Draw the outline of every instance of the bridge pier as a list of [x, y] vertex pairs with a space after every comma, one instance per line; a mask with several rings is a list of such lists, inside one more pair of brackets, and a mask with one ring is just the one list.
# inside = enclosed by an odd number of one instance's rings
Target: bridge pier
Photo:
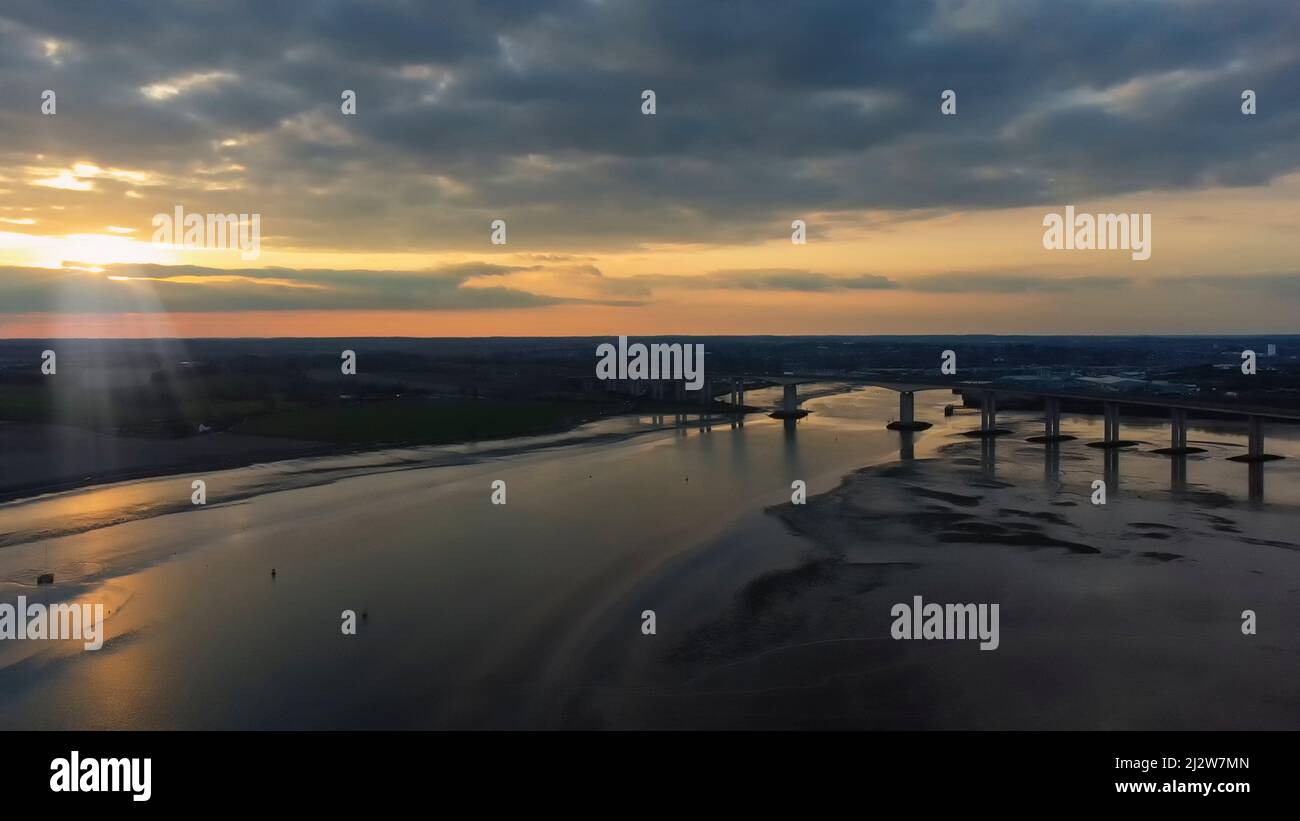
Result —
[[1060, 399], [1053, 397], [1044, 397], [1044, 414], [1045, 426], [1043, 435], [1031, 437], [1027, 441], [1038, 443], [1052, 443], [1072, 440], [1077, 438], [1071, 435], [1063, 435], [1060, 431]]
[[895, 421], [888, 423], [886, 427], [891, 430], [908, 431], [920, 431], [932, 427], [931, 423], [916, 420], [914, 407], [915, 403], [914, 391], [899, 391], [900, 405], [899, 418]]
[[1264, 453], [1264, 432], [1263, 417], [1251, 414], [1247, 417], [1248, 431], [1248, 445], [1246, 454], [1228, 458], [1232, 461], [1259, 463], [1285, 458], [1278, 455]]
[[1137, 444], [1136, 441], [1120, 439], [1120, 411], [1118, 402], [1103, 402], [1104, 428], [1104, 441], [1087, 443], [1089, 447], [1109, 449], [1127, 447]]
[[1181, 455], [1204, 452], [1204, 448], [1192, 447], [1187, 446], [1187, 414], [1185, 409], [1175, 407], [1170, 409], [1171, 414], [1170, 429], [1171, 436], [1169, 447], [1157, 449], [1153, 452], [1169, 455]]
[[975, 437], [982, 437], [997, 436], [1007, 434], [1012, 431], [996, 427], [996, 394], [991, 391], [981, 392], [981, 426], [978, 430], [966, 431], [963, 435]]
[[792, 420], [807, 416], [809, 412], [799, 407], [797, 392], [797, 384], [787, 382], [784, 386], [782, 404], [779, 409], [769, 415], [773, 418]]

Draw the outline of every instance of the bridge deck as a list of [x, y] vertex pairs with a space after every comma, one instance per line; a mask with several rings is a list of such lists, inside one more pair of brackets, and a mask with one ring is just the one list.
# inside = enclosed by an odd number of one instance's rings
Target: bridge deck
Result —
[[1300, 421], [1300, 411], [1237, 404], [1202, 402], [1177, 398], [1146, 397], [1123, 394], [1108, 394], [1047, 391], [987, 383], [953, 382], [899, 382], [861, 377], [785, 374], [774, 376], [750, 374], [745, 378], [780, 384], [805, 384], [813, 382], [842, 382], [884, 388], [900, 392], [916, 392], [930, 390], [948, 390], [957, 389], [970, 392], [991, 392], [1005, 396], [1026, 396], [1080, 401], [1111, 402], [1121, 405], [1131, 405], [1171, 409], [1175, 408], [1195, 412], [1231, 414], [1241, 416], [1258, 416], [1263, 418]]

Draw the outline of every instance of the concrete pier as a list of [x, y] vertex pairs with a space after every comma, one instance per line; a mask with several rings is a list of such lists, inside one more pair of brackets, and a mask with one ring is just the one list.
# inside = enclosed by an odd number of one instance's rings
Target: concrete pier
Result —
[[1045, 426], [1043, 435], [1031, 437], [1027, 441], [1039, 443], [1052, 443], [1072, 440], [1077, 437], [1062, 434], [1060, 430], [1060, 398], [1046, 397], [1044, 401], [1044, 416]]
[[769, 415], [773, 418], [792, 420], [807, 416], [808, 411], [800, 408], [798, 402], [797, 385], [793, 383], [786, 383], [783, 387], [783, 397], [781, 407]]
[[1263, 417], [1256, 415], [1247, 416], [1248, 436], [1247, 454], [1229, 457], [1231, 461], [1258, 463], [1285, 458], [1277, 455], [1264, 453], [1264, 421]]
[[1104, 437], [1102, 441], [1088, 443], [1089, 447], [1112, 449], [1137, 445], [1136, 441], [1120, 439], [1120, 415], [1119, 404], [1115, 402], [1103, 402], [1104, 420]]
[[900, 403], [899, 419], [889, 423], [885, 426], [890, 430], [909, 431], [918, 431], [930, 428], [933, 424], [926, 422], [918, 422], [915, 418], [915, 396], [913, 391], [899, 391]]
[[1153, 452], [1169, 455], [1181, 455], [1204, 452], [1203, 448], [1187, 446], [1187, 415], [1185, 409], [1177, 408], [1171, 408], [1170, 429], [1170, 446], [1157, 449]]
[[996, 427], [996, 394], [991, 391], [981, 392], [981, 426], [978, 430], [966, 431], [963, 435], [975, 437], [983, 437], [1003, 435], [1012, 432], [1006, 429]]

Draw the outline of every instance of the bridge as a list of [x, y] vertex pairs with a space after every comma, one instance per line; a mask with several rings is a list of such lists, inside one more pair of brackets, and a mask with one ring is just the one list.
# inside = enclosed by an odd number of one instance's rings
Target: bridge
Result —
[[946, 390], [979, 397], [981, 413], [980, 427], [967, 432], [968, 436], [984, 438], [1009, 434], [1010, 430], [997, 427], [997, 397], [1028, 397], [1042, 400], [1044, 405], [1044, 432], [1028, 441], [1051, 444], [1076, 438], [1060, 433], [1061, 402], [1066, 401], [1101, 403], [1105, 422], [1103, 439], [1088, 446], [1110, 450], [1139, 444], [1121, 437], [1121, 408], [1126, 407], [1162, 408], [1170, 413], [1170, 445], [1154, 452], [1175, 456], [1204, 451], [1187, 444], [1187, 419], [1189, 413], [1226, 415], [1244, 418], [1247, 424], [1248, 442], [1246, 454], [1230, 457], [1234, 461], [1255, 463], [1284, 458], [1265, 452], [1265, 421], [1300, 422], [1300, 411], [1191, 400], [1175, 397], [1153, 397], [1039, 390], [986, 382], [946, 381], [898, 381], [868, 377], [786, 374], [778, 375], [727, 375], [710, 377], [701, 393], [706, 405], [718, 395], [711, 384], [715, 381], [731, 384], [731, 404], [743, 407], [745, 383], [759, 382], [784, 387], [781, 405], [770, 415], [783, 419], [797, 419], [809, 413], [799, 407], [798, 385], [830, 381], [885, 388], [897, 392], [900, 398], [899, 417], [886, 426], [901, 431], [918, 431], [931, 427], [931, 423], [915, 419], [915, 394], [922, 391]]
[[[1104, 438], [1087, 446], [1111, 450], [1137, 445], [1136, 441], [1121, 438], [1121, 411], [1125, 406], [1167, 409], [1170, 421], [1170, 444], [1154, 452], [1176, 457], [1204, 451], [1187, 444], [1187, 418], [1192, 413], [1223, 415], [1243, 418], [1247, 426], [1247, 453], [1229, 458], [1234, 461], [1257, 463], [1284, 458], [1265, 452], [1265, 422], [1300, 422], [1300, 411], [1193, 400], [1179, 397], [1152, 397], [1044, 390], [990, 382], [902, 380], [859, 375], [804, 374], [788, 373], [779, 374], [709, 374], [698, 391], [702, 405], [710, 406], [718, 396], [729, 394], [728, 403], [734, 410], [744, 408], [746, 387], [782, 386], [782, 402], [770, 415], [791, 422], [809, 413], [800, 407], [799, 384], [834, 382], [885, 388], [899, 393], [899, 417], [886, 425], [896, 431], [921, 431], [933, 425], [915, 417], [915, 393], [932, 390], [948, 390], [979, 398], [981, 414], [980, 426], [964, 435], [981, 438], [1005, 435], [1012, 431], [997, 426], [998, 397], [1027, 397], [1042, 400], [1044, 408], [1044, 433], [1028, 438], [1032, 442], [1052, 444], [1076, 438], [1061, 432], [1060, 423], [1062, 401], [1100, 403], [1104, 419]], [[670, 395], [678, 401], [684, 401], [689, 390], [682, 380], [617, 380], [611, 386], [614, 390], [665, 399]], [[595, 382], [588, 377], [583, 380], [590, 391]]]

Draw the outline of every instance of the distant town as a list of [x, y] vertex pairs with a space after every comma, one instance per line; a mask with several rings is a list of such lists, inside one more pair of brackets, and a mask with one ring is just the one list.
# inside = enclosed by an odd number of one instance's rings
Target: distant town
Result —
[[[333, 441], [443, 441], [512, 435], [563, 426], [594, 416], [682, 404], [698, 412], [703, 396], [649, 384], [636, 386], [595, 380], [596, 348], [611, 337], [581, 338], [403, 339], [8, 340], [0, 343], [0, 421], [67, 424], [111, 433], [176, 438], [222, 431]], [[1239, 337], [702, 337], [641, 340], [703, 344], [706, 376], [711, 400], [727, 401], [728, 380], [794, 373], [833, 380], [872, 379], [933, 382], [942, 379], [1014, 389], [1111, 397], [1184, 397], [1210, 404], [1239, 404], [1289, 410], [1300, 409], [1300, 336], [1259, 339]], [[50, 350], [58, 356], [55, 374], [42, 373], [42, 354]], [[954, 352], [955, 375], [940, 374], [941, 353]], [[346, 374], [340, 364], [345, 350], [354, 354], [355, 374]], [[1255, 373], [1243, 373], [1243, 351], [1254, 351]], [[507, 412], [511, 405], [528, 409], [524, 416]]]

